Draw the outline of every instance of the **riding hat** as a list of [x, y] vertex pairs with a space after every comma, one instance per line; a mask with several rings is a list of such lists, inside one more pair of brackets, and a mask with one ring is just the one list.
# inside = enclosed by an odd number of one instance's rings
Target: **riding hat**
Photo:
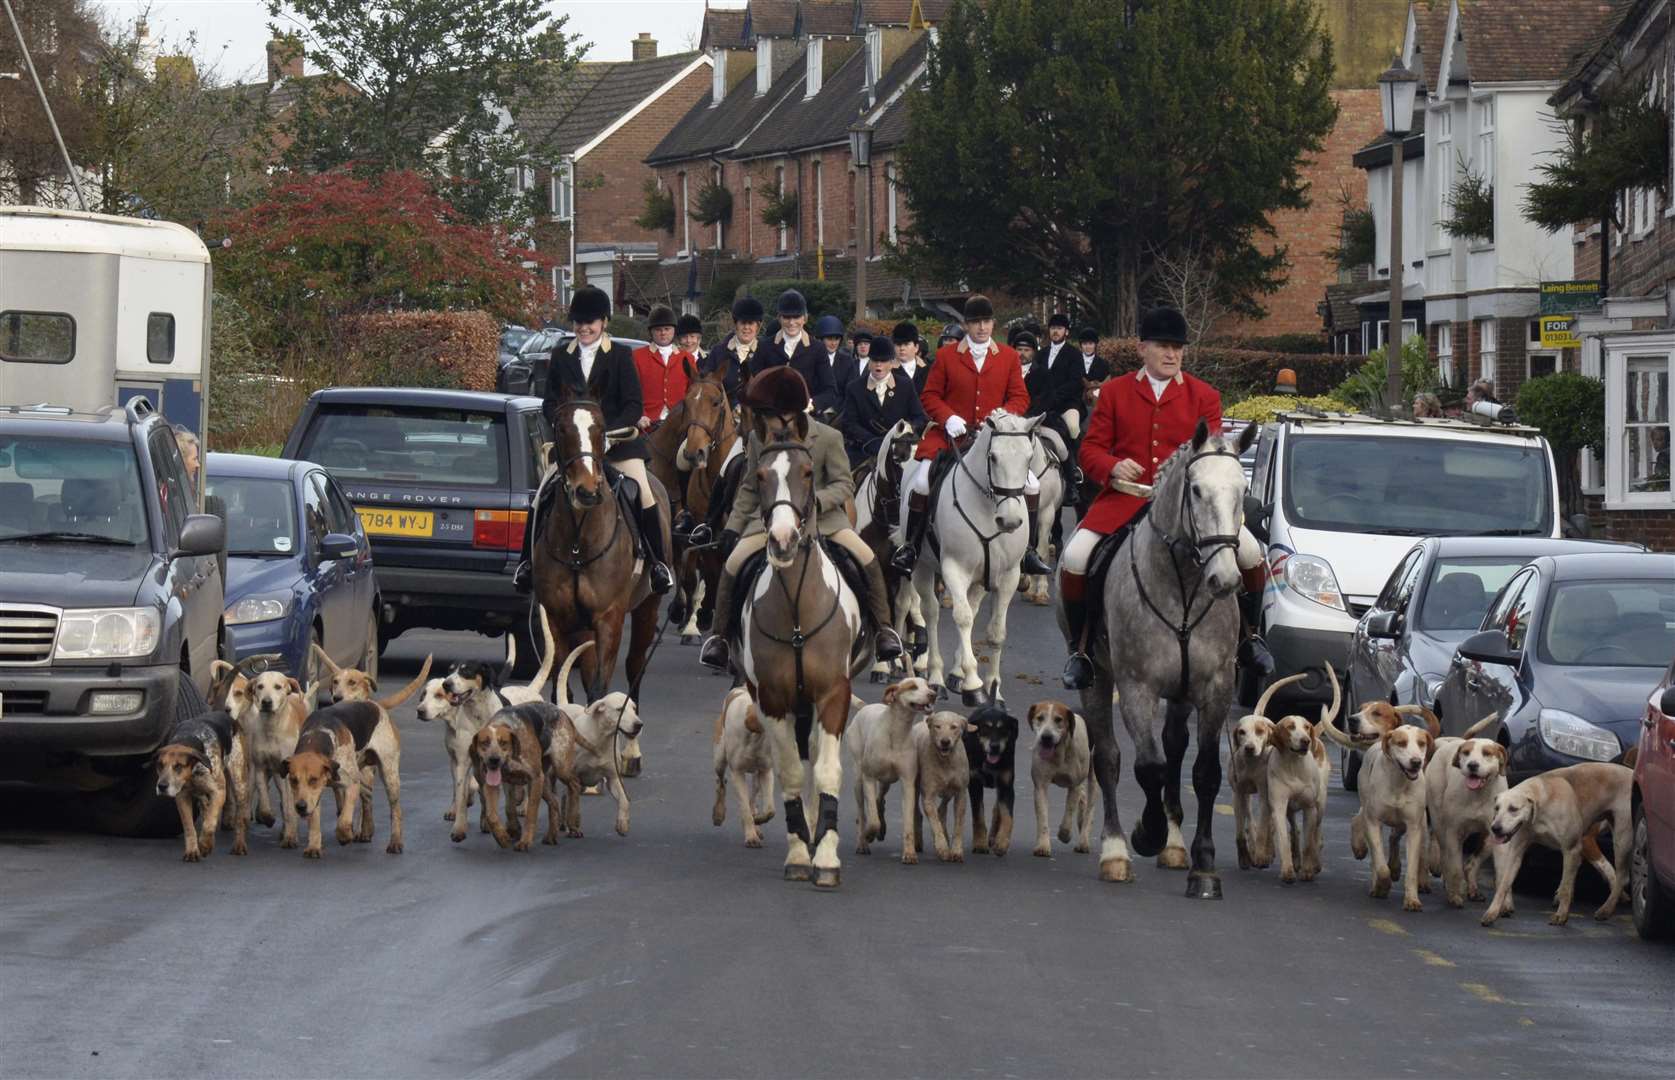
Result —
[[677, 336], [681, 336], [694, 333], [703, 335], [703, 322], [698, 316], [690, 314], [682, 314], [675, 324]]
[[866, 342], [870, 343], [873, 339], [874, 335], [869, 331], [861, 327], [856, 327], [852, 333], [852, 343]]
[[1069, 331], [1071, 325], [1071, 321], [1068, 315], [1063, 312], [1055, 312], [1050, 317], [1048, 321], [1048, 327], [1062, 327]]
[[816, 323], [814, 329], [814, 336], [818, 338], [825, 338], [834, 337], [840, 339], [844, 337], [844, 327], [841, 319], [834, 315], [829, 314], [821, 317]]
[[1027, 346], [1032, 349], [1040, 349], [1036, 335], [1029, 330], [1021, 329], [1012, 334], [1009, 343], [1015, 350]]
[[780, 318], [795, 317], [802, 317], [807, 315], [807, 305], [804, 296], [798, 291], [794, 289], [787, 289], [779, 297], [776, 304], [776, 313]]
[[797, 414], [807, 411], [810, 400], [807, 384], [800, 373], [787, 365], [779, 365], [762, 372], [750, 380], [739, 402], [748, 408], [779, 414]]
[[610, 297], [599, 288], [589, 285], [585, 285], [574, 292], [568, 311], [569, 321], [573, 324], [609, 319], [611, 311]]
[[895, 347], [890, 338], [880, 335], [870, 338], [870, 351], [867, 357], [868, 362], [893, 362], [895, 358]]
[[1157, 307], [1147, 312], [1142, 319], [1140, 329], [1140, 341], [1154, 341], [1185, 345], [1187, 341], [1187, 325], [1184, 317], [1180, 311], [1171, 307]]
[[1098, 342], [1100, 336], [1098, 329], [1090, 325], [1085, 325], [1077, 331], [1077, 338], [1078, 342]]
[[950, 342], [956, 342], [962, 339], [964, 335], [961, 325], [957, 323], [947, 323], [944, 327], [939, 338], [939, 345]]
[[648, 317], [647, 325], [649, 329], [656, 329], [662, 327], [676, 327], [676, 318], [673, 311], [668, 305], [654, 305]]
[[759, 323], [763, 321], [765, 313], [762, 303], [754, 297], [748, 295], [736, 299], [732, 305], [731, 314], [735, 324], [747, 322]]
[[964, 320], [968, 322], [979, 319], [994, 319], [994, 310], [992, 304], [988, 298], [981, 294], [972, 294], [965, 302], [963, 309]]
[[895, 344], [917, 343], [921, 340], [917, 325], [910, 321], [897, 322], [891, 333], [891, 338]]

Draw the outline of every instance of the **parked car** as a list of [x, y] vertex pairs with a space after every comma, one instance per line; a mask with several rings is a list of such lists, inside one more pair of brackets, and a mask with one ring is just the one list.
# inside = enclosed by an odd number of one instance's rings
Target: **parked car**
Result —
[[206, 462], [206, 489], [226, 507], [228, 570], [224, 618], [234, 658], [277, 652], [284, 660], [275, 666], [295, 675], [305, 685], [322, 677], [322, 667], [309, 646], [319, 644], [338, 665], [355, 667], [377, 677], [379, 601], [370, 542], [358, 514], [335, 481], [321, 467], [310, 462], [246, 455], [211, 453]]
[[1262, 626], [1276, 663], [1275, 679], [1302, 672], [1307, 678], [1280, 693], [1288, 705], [1329, 700], [1324, 661], [1347, 671], [1355, 628], [1416, 536], [1561, 536], [1556, 477], [1548, 444], [1534, 428], [1497, 425], [1491, 428], [1461, 421], [1406, 422], [1348, 414], [1285, 413], [1263, 428], [1245, 520], [1267, 549], [1270, 579], [1264, 598]]
[[[1349, 712], [1372, 700], [1432, 706], [1459, 643], [1478, 629], [1493, 597], [1518, 569], [1537, 556], [1590, 552], [1645, 551], [1641, 546], [1598, 541], [1500, 537], [1439, 537], [1420, 540], [1407, 552], [1354, 630], [1345, 687]], [[1346, 790], [1356, 790], [1360, 754], [1344, 750], [1342, 776]]]
[[165, 833], [180, 827], [171, 802], [157, 798], [144, 766], [176, 719], [202, 712], [214, 661], [221, 651], [223, 521], [200, 513], [169, 423], [141, 399], [82, 413], [65, 406], [0, 406], [0, 756], [0, 779], [63, 783], [98, 791], [94, 809], [104, 828], [123, 833]]
[[1633, 828], [1630, 893], [1633, 919], [1638, 933], [1647, 939], [1675, 937], [1675, 661], [1671, 662], [1657, 688], [1649, 695], [1640, 735], [1633, 796]]
[[1647, 687], [1675, 654], [1675, 553], [1597, 553], [1538, 557], [1514, 574], [1493, 601], [1477, 632], [1461, 642], [1435, 698], [1445, 734], [1455, 734], [1493, 711], [1502, 717], [1498, 736], [1509, 749], [1509, 782], [1582, 761], [1616, 761], [1639, 740]]
[[[534, 333], [522, 343], [515, 357], [502, 363], [498, 370], [496, 388], [497, 392], [509, 394], [525, 394], [541, 398], [545, 393], [547, 372], [553, 352], [575, 336], [567, 329], [548, 327]], [[634, 350], [648, 343], [642, 340], [629, 338], [612, 338]]]
[[425, 627], [497, 634], [513, 629], [520, 631], [519, 663], [536, 655], [528, 634], [529, 601], [511, 585], [535, 488], [543, 468], [541, 449], [550, 438], [539, 399], [483, 392], [370, 387], [324, 389], [310, 396], [287, 439], [283, 456], [317, 463], [336, 480], [360, 517], [371, 544], [381, 599], [380, 646], [407, 629]]

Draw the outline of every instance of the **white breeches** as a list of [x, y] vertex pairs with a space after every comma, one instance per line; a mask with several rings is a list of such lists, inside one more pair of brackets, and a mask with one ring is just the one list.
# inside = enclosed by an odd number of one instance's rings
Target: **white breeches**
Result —
[[634, 458], [612, 463], [615, 468], [624, 475], [631, 478], [637, 482], [639, 491], [639, 506], [643, 509], [649, 509], [656, 505], [655, 495], [648, 479], [645, 460]]
[[[1091, 555], [1104, 534], [1079, 527], [1066, 545], [1060, 561], [1063, 570], [1080, 575], [1086, 573]], [[1241, 525], [1238, 544], [1235, 554], [1237, 565], [1241, 571], [1250, 569], [1261, 564], [1265, 558], [1265, 553], [1260, 543]]]
[[[916, 468], [910, 481], [906, 487], [905, 492], [915, 492], [921, 495], [930, 495], [930, 477], [933, 460], [927, 459], [916, 462]], [[1024, 488], [1026, 494], [1038, 494], [1040, 489], [1039, 478], [1033, 469], [1027, 472]]]
[[1080, 438], [1080, 420], [1079, 413], [1073, 409], [1063, 410], [1060, 415], [1070, 436], [1074, 440]]

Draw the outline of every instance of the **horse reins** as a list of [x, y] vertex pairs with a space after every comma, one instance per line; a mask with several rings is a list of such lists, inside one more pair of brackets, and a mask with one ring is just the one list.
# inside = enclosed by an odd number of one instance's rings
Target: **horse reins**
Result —
[[[953, 484], [952, 499], [954, 507], [969, 528], [982, 544], [983, 554], [983, 582], [986, 591], [993, 592], [991, 544], [1004, 533], [997, 525], [993, 533], [985, 534], [970, 517], [959, 498], [959, 486], [957, 482]], [[992, 460], [988, 461], [987, 482], [978, 480], [967, 464], [965, 453], [955, 457], [959, 468], [995, 507], [1010, 499], [1024, 499], [1026, 493], [1024, 487], [1001, 487], [994, 485], [992, 477]], [[1013, 437], [1034, 438], [1033, 432], [1008, 432], [999, 430], [990, 419], [985, 419], [982, 426], [987, 429], [991, 441], [999, 437]]]

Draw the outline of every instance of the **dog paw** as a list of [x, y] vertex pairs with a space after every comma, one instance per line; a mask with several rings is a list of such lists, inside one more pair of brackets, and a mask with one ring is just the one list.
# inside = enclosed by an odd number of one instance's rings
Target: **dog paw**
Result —
[[1486, 927], [1492, 927], [1496, 921], [1497, 917], [1492, 911], [1481, 917], [1480, 921], [1480, 925]]
[[955, 863], [965, 863], [965, 853], [956, 851], [950, 853], [944, 861]]
[[190, 863], [200, 862], [201, 858], [200, 850], [196, 847], [192, 847], [185, 850], [182, 857], [182, 861]]
[[580, 828], [568, 830], [567, 836], [572, 839], [582, 839], [584, 835]]
[[764, 846], [762, 837], [759, 835], [752, 835], [745, 838], [745, 847], [752, 849], [759, 849]]
[[1071, 829], [1067, 826], [1061, 826], [1057, 832], [1057, 837], [1060, 843], [1069, 843], [1071, 839]]
[[1369, 895], [1373, 898], [1380, 899], [1387, 898], [1391, 890], [1391, 884], [1387, 881], [1374, 884], [1369, 891]]
[[628, 820], [620, 820], [616, 822], [615, 830], [619, 836], [627, 837], [630, 831], [630, 826]]
[[725, 821], [725, 816], [724, 811], [718, 810], [712, 813], [712, 825], [716, 827], [721, 827]]
[[443, 812], [442, 818], [446, 822], [453, 822], [455, 819], [455, 813], [451, 808]]
[[532, 840], [528, 837], [521, 837], [512, 845], [514, 851], [526, 852], [532, 849]]
[[549, 832], [543, 836], [542, 843], [549, 846], [557, 846], [559, 842], [559, 838], [557, 832]]
[[1032, 850], [1032, 854], [1037, 857], [1050, 858], [1052, 853], [1050, 844], [1037, 844]]
[[1291, 869], [1284, 869], [1280, 875], [1280, 880], [1285, 884], [1294, 884], [1297, 880], [1297, 875], [1295, 870]]
[[452, 842], [456, 843], [460, 843], [464, 841], [466, 834], [464, 830], [457, 829], [449, 833]]
[[283, 837], [280, 842], [279, 847], [282, 849], [293, 849], [297, 847], [297, 841], [295, 837]]
[[502, 830], [493, 832], [494, 838], [498, 846], [504, 849], [508, 848], [512, 846], [512, 840], [509, 834]]
[[989, 847], [986, 842], [975, 842], [972, 849], [974, 854], [989, 854]]
[[1464, 898], [1458, 894], [1451, 893], [1446, 896], [1446, 902], [1449, 907], [1457, 909], [1463, 908], [1464, 904]]
[[322, 858], [322, 849], [311, 847], [303, 850], [303, 857], [307, 859], [313, 859], [317, 860]]
[[256, 814], [255, 819], [258, 823], [265, 827], [270, 827], [274, 825], [276, 821], [275, 815], [270, 812], [264, 811]]
[[991, 854], [997, 857], [1004, 857], [1008, 852], [1010, 846], [999, 845], [992, 847]]
[[1366, 858], [1368, 854], [1368, 846], [1363, 842], [1357, 842], [1352, 839], [1351, 848], [1352, 854], [1355, 859], [1362, 860]]
[[1423, 894], [1427, 894], [1432, 891], [1432, 887], [1428, 881], [1422, 876], [1417, 885], [1418, 891]]
[[1313, 882], [1319, 874], [1318, 868], [1304, 867], [1299, 874], [1299, 879], [1303, 882]]
[[1072, 848], [1075, 853], [1083, 854], [1090, 853], [1091, 849], [1090, 845], [1085, 842], [1079, 842]]
[[[766, 824], [772, 821], [777, 813], [773, 810], [758, 812], [753, 818], [753, 822], [758, 826]], [[881, 832], [878, 836], [873, 837], [873, 839], [879, 839], [883, 836]]]
[[1416, 897], [1412, 898], [1404, 898], [1403, 907], [1403, 911], [1414, 912], [1419, 912], [1423, 910], [1423, 906], [1420, 900]]
[[858, 856], [863, 856], [870, 855], [870, 845], [864, 841], [859, 841], [854, 850], [854, 854]]
[[1568, 912], [1561, 913], [1556, 911], [1548, 920], [1550, 925], [1559, 926], [1563, 926], [1567, 924], [1569, 915]]
[[1466, 899], [1473, 901], [1483, 901], [1485, 898], [1479, 889], [1474, 885], [1466, 894]]
[[336, 831], [335, 835], [337, 842], [341, 845], [347, 845], [355, 841], [355, 836], [349, 829], [341, 828]]
[[230, 850], [230, 854], [234, 856], [244, 856], [248, 854], [248, 848], [244, 840], [238, 840]]
[[901, 861], [903, 865], [917, 865], [919, 861], [917, 853], [910, 853], [904, 852], [901, 857]]

